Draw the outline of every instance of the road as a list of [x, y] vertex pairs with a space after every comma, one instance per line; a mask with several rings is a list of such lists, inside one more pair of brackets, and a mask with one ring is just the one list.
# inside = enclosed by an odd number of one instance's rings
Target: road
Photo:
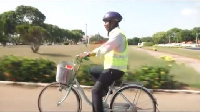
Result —
[[[29, 86], [11, 85], [0, 84], [0, 112], [38, 112], [37, 105], [37, 100], [40, 90], [41, 92], [42, 87]], [[154, 95], [157, 100], [158, 104], [158, 107], [161, 112], [172, 111], [178, 111], [180, 112], [185, 111], [191, 111], [195, 112], [199, 111], [200, 112], [200, 94], [196, 94], [176, 93], [172, 93], [158, 92], [154, 92]], [[84, 101], [83, 102], [83, 107], [82, 112], [89, 112], [91, 111], [91, 107]], [[89, 89], [86, 90], [86, 95], [91, 98], [91, 93], [90, 95], [91, 90]]]

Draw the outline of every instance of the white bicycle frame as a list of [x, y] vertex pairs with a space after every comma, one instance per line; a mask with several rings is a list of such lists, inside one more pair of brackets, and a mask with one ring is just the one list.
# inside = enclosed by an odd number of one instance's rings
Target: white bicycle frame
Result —
[[[77, 77], [77, 71], [78, 71], [80, 66], [81, 66], [80, 62], [76, 72], [73, 74], [75, 75], [74, 79], [71, 84], [70, 84], [65, 96], [59, 103], [58, 101], [58, 105], [60, 105], [67, 97], [71, 91], [72, 88], [76, 91], [82, 101], [82, 96], [86, 102], [90, 105], [92, 106], [92, 103], [88, 98], [85, 93], [83, 89], [80, 85], [76, 77]], [[120, 87], [116, 88], [114, 86], [114, 82], [109, 88], [109, 90], [103, 100], [104, 108], [106, 111], [110, 111], [112, 110], [113, 112], [113, 109], [111, 109], [109, 108], [109, 104], [107, 103], [108, 97], [109, 99], [110, 93], [111, 91], [115, 91], [113, 94], [114, 96], [115, 92], [117, 91], [121, 88]], [[130, 109], [135, 109], [135, 108], [132, 102], [130, 102], [121, 92], [120, 94], [122, 97], [127, 103], [123, 105], [127, 105], [125, 106], [121, 106], [114, 111], [118, 110], [116, 111], [118, 111]], [[143, 86], [140, 87], [143, 88]], [[139, 93], [140, 95], [140, 92]], [[123, 107], [125, 108], [122, 108]]]
[[[92, 106], [92, 103], [88, 98], [83, 89], [80, 85], [77, 79], [75, 78], [73, 83], [69, 85], [69, 89], [68, 89], [65, 97], [60, 101], [58, 105], [62, 103], [67, 97], [71, 91], [71, 88], [73, 88], [78, 94], [81, 100], [82, 100], [82, 96], [86, 102], [91, 106]], [[109, 109], [109, 104], [107, 102], [110, 95], [110, 92], [114, 90], [115, 91], [119, 90], [121, 88], [116, 88], [114, 87], [114, 83], [109, 87], [109, 91], [108, 91], [106, 96], [105, 96], [103, 100], [104, 108], [107, 112], [108, 111], [113, 110], [113, 109]], [[123, 108], [122, 108], [123, 106], [119, 107], [121, 108], [114, 109], [120, 111], [121, 110], [127, 110], [129, 108], [134, 108], [133, 104], [121, 93], [120, 94], [127, 103], [126, 105], [129, 105], [128, 108], [126, 108], [127, 106]]]

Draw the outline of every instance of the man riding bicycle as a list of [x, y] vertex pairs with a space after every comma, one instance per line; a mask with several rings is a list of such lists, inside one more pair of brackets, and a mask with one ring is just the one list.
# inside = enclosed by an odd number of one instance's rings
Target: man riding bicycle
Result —
[[[105, 43], [99, 47], [93, 50], [91, 53], [95, 53], [97, 57], [105, 56], [104, 57], [104, 66], [103, 71], [99, 74], [94, 73], [91, 71], [95, 71], [95, 67], [91, 67], [90, 70], [94, 80], [95, 80], [95, 84], [92, 90], [92, 102], [93, 112], [104, 112], [103, 108], [102, 97], [106, 95], [109, 86], [115, 81], [120, 79], [124, 74], [127, 70], [128, 60], [128, 43], [126, 38], [124, 34], [120, 29], [119, 27], [119, 23], [122, 19], [122, 17], [118, 12], [114, 12], [112, 11], [106, 13], [103, 18], [105, 28], [108, 32], [108, 34], [109, 40]], [[88, 53], [84, 53], [79, 57], [84, 57], [88, 55]]]

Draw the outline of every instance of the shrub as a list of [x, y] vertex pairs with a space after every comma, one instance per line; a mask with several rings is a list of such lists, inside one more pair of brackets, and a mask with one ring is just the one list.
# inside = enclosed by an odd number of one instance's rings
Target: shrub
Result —
[[145, 41], [144, 46], [153, 46], [155, 44], [152, 42], [146, 42]]
[[[121, 80], [122, 81], [136, 82], [143, 83], [144, 86], [148, 88], [159, 89], [171, 89], [180, 88], [182, 85], [179, 83], [173, 80], [173, 76], [169, 74], [170, 70], [170, 67], [166, 66], [167, 67], [148, 66], [143, 66], [137, 69], [133, 72], [130, 71], [126, 72], [126, 73]], [[91, 75], [90, 77], [89, 71], [89, 67], [93, 65], [82, 65], [80, 69], [77, 77], [80, 84], [85, 85], [92, 86], [94, 85], [94, 81], [93, 80]], [[120, 81], [116, 83], [118, 84], [116, 85], [120, 85]]]
[[80, 84], [84, 85], [93, 86], [94, 85], [94, 81], [93, 81], [92, 77], [89, 72], [89, 67], [92, 65], [82, 65], [79, 70], [77, 78], [80, 83]]
[[175, 59], [171, 56], [160, 56], [160, 58], [168, 62], [174, 63], [175, 61]]
[[[53, 82], [55, 81], [56, 67], [55, 63], [51, 61], [43, 59], [28, 59], [20, 57], [12, 56], [4, 56], [4, 57], [0, 59], [0, 80], [14, 81], [31, 82]], [[173, 76], [169, 74], [170, 70], [169, 66], [164, 67], [150, 66], [142, 66], [134, 71], [134, 72], [129, 71], [125, 74], [121, 80], [130, 81], [142, 82], [146, 88], [153, 88], [158, 89], [156, 88], [169, 89], [179, 88], [183, 85], [173, 80]], [[87, 85], [91, 86], [95, 84], [92, 78], [89, 73], [89, 67], [93, 65], [92, 64], [90, 65], [82, 65], [79, 70], [77, 78], [82, 85]]]
[[69, 42], [64, 42], [63, 45], [69, 45]]
[[148, 66], [142, 66], [142, 67], [136, 70], [135, 71], [134, 73], [130, 74], [129, 73], [127, 78], [126, 76], [126, 80], [130, 81], [134, 81], [141, 82], [143, 83], [145, 87], [150, 88], [157, 89], [159, 88], [166, 89], [179, 88], [180, 86], [181, 85], [173, 80], [173, 76], [171, 75], [169, 75], [170, 68], [168, 67], [164, 67]]
[[153, 47], [152, 50], [157, 51], [157, 48]]
[[56, 67], [54, 62], [48, 60], [42, 59], [28, 59], [20, 57], [12, 56], [4, 56], [4, 57], [0, 59], [0, 80], [15, 81], [32, 82], [50, 82], [55, 81], [55, 71]]

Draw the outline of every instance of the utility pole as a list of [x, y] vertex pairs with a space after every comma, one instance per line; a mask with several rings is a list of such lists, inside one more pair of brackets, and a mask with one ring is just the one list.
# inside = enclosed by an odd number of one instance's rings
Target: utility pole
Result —
[[198, 36], [200, 33], [196, 33], [196, 44], [198, 44]]
[[89, 40], [90, 42], [89, 37], [88, 35], [87, 37], [87, 23], [86, 25], [86, 31], [85, 35], [88, 43], [87, 43], [89, 46]]
[[169, 45], [171, 42], [171, 37], [175, 37], [175, 32], [173, 32], [173, 33], [169, 35]]
[[170, 38], [171, 36], [169, 34], [169, 45], [170, 43]]

